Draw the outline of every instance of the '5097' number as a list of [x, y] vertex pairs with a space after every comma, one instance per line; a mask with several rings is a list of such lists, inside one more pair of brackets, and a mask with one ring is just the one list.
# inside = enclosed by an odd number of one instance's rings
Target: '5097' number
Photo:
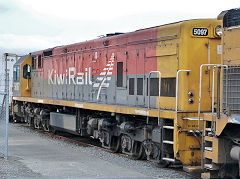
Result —
[[196, 36], [207, 36], [208, 34], [208, 29], [206, 28], [193, 28], [193, 35]]

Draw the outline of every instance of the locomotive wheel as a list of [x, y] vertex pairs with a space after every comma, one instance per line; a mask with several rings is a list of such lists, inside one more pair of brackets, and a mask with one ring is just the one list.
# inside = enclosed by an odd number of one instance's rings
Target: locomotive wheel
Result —
[[120, 147], [120, 140], [121, 142], [120, 137], [113, 136], [112, 138], [112, 142], [111, 151], [113, 151], [115, 153], [119, 151]]
[[40, 124], [41, 126], [40, 121], [39, 119], [35, 117], [34, 120], [34, 128], [39, 129], [40, 129]]
[[48, 119], [44, 119], [42, 120], [42, 124], [44, 131], [50, 132], [49, 131], [49, 120]]
[[143, 146], [141, 142], [134, 142], [133, 147], [133, 153], [132, 158], [136, 160], [138, 160], [144, 157], [144, 150]]
[[122, 135], [121, 138], [121, 146], [122, 152], [128, 154], [133, 153], [131, 152], [132, 150], [132, 139], [127, 135]]
[[29, 126], [30, 128], [31, 124], [30, 117], [27, 117], [26, 122], [28, 127]]
[[27, 119], [27, 124], [29, 127], [33, 127], [33, 123], [32, 118], [28, 116]]

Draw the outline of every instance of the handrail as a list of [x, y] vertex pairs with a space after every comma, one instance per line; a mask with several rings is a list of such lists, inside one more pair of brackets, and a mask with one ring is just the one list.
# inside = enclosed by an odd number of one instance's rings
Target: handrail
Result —
[[177, 71], [176, 84], [176, 105], [175, 109], [176, 117], [175, 116], [176, 120], [176, 126], [179, 127], [181, 126], [178, 124], [178, 114], [177, 116], [178, 110], [178, 93], [179, 79], [179, 73], [182, 72], [189, 72], [192, 70], [179, 70]]
[[215, 88], [214, 90], [215, 86], [215, 68], [218, 66], [214, 66], [213, 69], [213, 75], [212, 79], [213, 77], [212, 84], [212, 117], [211, 128], [211, 132], [213, 132], [213, 120], [214, 116], [213, 118], [214, 112], [214, 92]]
[[[159, 71], [152, 71], [149, 73], [148, 80], [148, 112], [150, 109], [150, 78], [152, 73], [158, 73], [159, 75], [159, 97], [158, 112], [158, 126], [160, 126], [160, 102], [161, 88], [161, 72]], [[147, 125], [149, 122], [149, 113], [147, 116]]]
[[[224, 68], [228, 69], [228, 66], [226, 65], [220, 65], [218, 66], [214, 66], [213, 69], [213, 75], [212, 90], [212, 119], [211, 128], [211, 132], [213, 132], [213, 120], [214, 116], [213, 118], [214, 114], [214, 99], [215, 85], [215, 68], [218, 67], [226, 67]], [[227, 94], [227, 85], [226, 86], [226, 96]], [[227, 95], [226, 97], [226, 102], [227, 100]], [[226, 82], [227, 83], [227, 79]]]
[[[228, 66], [227, 65], [215, 64], [202, 64], [200, 67], [200, 74], [199, 89], [199, 96], [198, 111], [198, 129], [200, 132], [200, 116], [201, 100], [201, 92], [202, 76], [202, 68], [206, 66], [210, 67], [211, 66], [215, 67], [213, 66], [220, 67], [224, 67], [228, 69]], [[226, 95], [227, 93], [227, 84], [226, 86]], [[213, 97], [212, 100], [214, 100]], [[214, 79], [213, 80], [214, 82]], [[227, 102], [226, 103], [227, 105]]]
[[[213, 66], [213, 74], [215, 73], [215, 68], [218, 67], [226, 67], [224, 68], [228, 69], [228, 66], [227, 65], [215, 64], [202, 64], [200, 67], [200, 73], [199, 90], [199, 95], [198, 112], [198, 130], [200, 133], [200, 116], [201, 100], [201, 91], [202, 75], [202, 68], [205, 66], [209, 66], [207, 67]], [[214, 103], [214, 89], [215, 79], [215, 75], [213, 75], [212, 94], [212, 119], [211, 130], [212, 132], [213, 119]], [[202, 158], [201, 159], [201, 165], [203, 169], [204, 163], [204, 145], [205, 147], [204, 136], [202, 132], [202, 145], [201, 154]], [[228, 92], [227, 91], [227, 75], [226, 78], [226, 96]], [[227, 95], [226, 97], [226, 105], [227, 103]]]

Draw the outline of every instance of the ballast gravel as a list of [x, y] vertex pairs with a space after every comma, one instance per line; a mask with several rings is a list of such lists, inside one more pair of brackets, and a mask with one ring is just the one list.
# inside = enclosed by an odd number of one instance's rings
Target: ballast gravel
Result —
[[129, 158], [94, 147], [80, 146], [70, 142], [52, 138], [49, 136], [24, 126], [21, 124], [9, 124], [9, 160], [7, 160], [0, 158], [0, 177], [3, 178], [172, 178], [182, 178], [189, 179], [190, 177], [181, 171], [170, 169], [160, 168], [148, 162], [133, 160]]

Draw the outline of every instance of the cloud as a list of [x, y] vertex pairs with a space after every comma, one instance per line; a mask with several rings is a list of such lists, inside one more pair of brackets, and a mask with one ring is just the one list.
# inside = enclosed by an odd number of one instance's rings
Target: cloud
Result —
[[25, 53], [56, 46], [64, 44], [68, 44], [97, 38], [100, 35], [104, 35], [108, 33], [133, 31], [140, 29], [193, 18], [216, 18], [221, 11], [235, 6], [239, 1], [229, 0], [225, 5], [207, 0], [203, 0], [197, 5], [186, 0], [180, 1], [161, 1], [157, 0], [139, 1], [120, 0], [121, 2], [109, 0], [91, 0], [87, 1], [71, 0], [66, 1], [60, 0], [8, 0], [0, 2], [0, 20], [1, 24], [0, 33], [0, 49], [14, 50], [18, 51], [21, 50]]
[[38, 50], [43, 49], [50, 47], [56, 46], [63, 43], [63, 39], [62, 41], [61, 37], [50, 37], [38, 36], [24, 35], [6, 34], [0, 34], [0, 47], [4, 47], [4, 49], [11, 49], [11, 48], [15, 49], [22, 50], [30, 52]]
[[3, 5], [0, 5], [0, 14], [3, 13], [7, 12], [9, 9], [9, 8]]
[[[201, 0], [201, 3], [196, 4], [191, 2], [188, 0], [176, 0], [170, 1], [150, 0], [146, 1], [136, 0], [123, 0], [119, 1], [105, 0], [90, 0], [86, 1], [72, 0], [65, 1], [61, 0], [34, 0], [36, 1], [28, 0], [18, 0], [19, 6], [27, 11], [33, 11], [36, 13], [46, 15], [52, 17], [60, 18], [64, 20], [72, 20], [70, 19], [79, 20], [109, 20], [117, 18], [123, 16], [131, 16], [135, 14], [144, 13], [147, 15], [148, 13], [157, 12], [165, 13], [165, 16], [171, 15], [170, 12], [179, 12], [177, 11], [187, 12], [193, 14], [197, 13], [208, 14], [213, 14], [215, 10], [219, 10], [220, 7], [223, 7], [222, 3], [217, 3], [213, 1], [205, 0]], [[231, 6], [234, 4], [238, 4], [238, 2], [233, 0], [228, 0], [232, 2], [227, 6]]]

